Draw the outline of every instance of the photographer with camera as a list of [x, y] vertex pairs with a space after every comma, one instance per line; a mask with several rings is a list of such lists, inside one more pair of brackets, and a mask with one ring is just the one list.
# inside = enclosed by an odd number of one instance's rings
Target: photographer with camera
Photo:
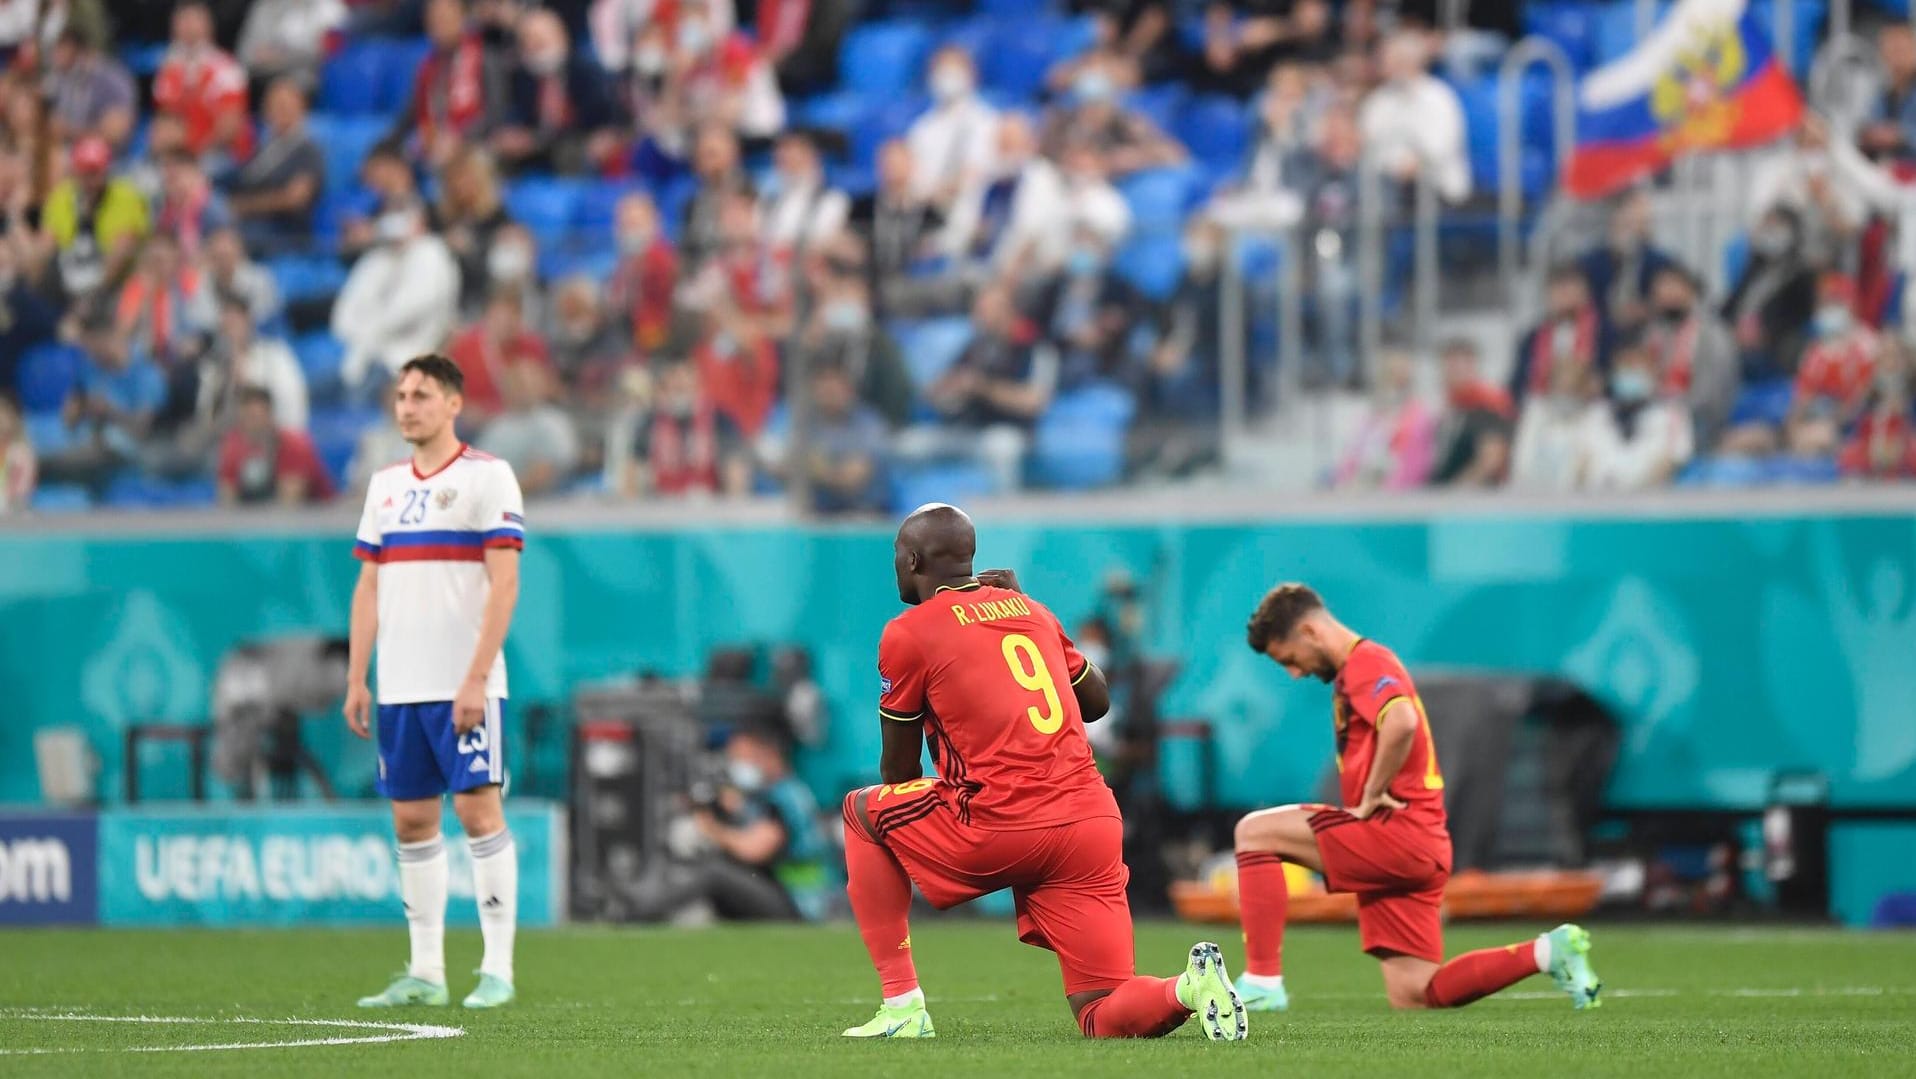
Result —
[[640, 903], [641, 917], [667, 918], [681, 915], [703, 900], [721, 920], [784, 920], [822, 917], [829, 896], [824, 859], [827, 847], [812, 793], [793, 773], [782, 738], [767, 729], [736, 728], [725, 743], [723, 777], [693, 786], [690, 820], [700, 841], [684, 862], [667, 870], [648, 901]]

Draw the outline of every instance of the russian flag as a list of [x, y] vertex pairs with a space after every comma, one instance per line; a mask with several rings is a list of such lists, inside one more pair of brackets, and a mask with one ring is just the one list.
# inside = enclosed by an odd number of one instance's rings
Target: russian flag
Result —
[[1801, 118], [1802, 100], [1796, 85], [1775, 54], [1768, 34], [1744, 0], [1679, 0], [1663, 21], [1634, 50], [1583, 78], [1578, 90], [1577, 146], [1563, 178], [1568, 193], [1579, 198], [1599, 198], [1661, 169], [1685, 154], [1757, 145], [1787, 133]]

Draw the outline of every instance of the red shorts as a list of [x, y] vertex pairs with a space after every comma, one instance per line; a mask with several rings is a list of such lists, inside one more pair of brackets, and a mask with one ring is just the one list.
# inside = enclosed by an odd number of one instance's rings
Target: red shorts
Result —
[[878, 831], [876, 837], [898, 860], [930, 905], [943, 910], [1007, 887], [1013, 891], [1020, 941], [1057, 953], [1066, 994], [1113, 988], [1135, 976], [1133, 928], [1127, 898], [1128, 870], [1122, 859], [1122, 821], [1113, 815], [1029, 830], [987, 830], [959, 823], [950, 788], [933, 779], [855, 790], [844, 800], [847, 825], [869, 836], [868, 819]]
[[1366, 953], [1395, 952], [1442, 963], [1441, 899], [1452, 861], [1448, 835], [1400, 818], [1388, 809], [1361, 820], [1336, 807], [1314, 806], [1309, 822], [1315, 834], [1329, 890], [1356, 893], [1361, 945]]

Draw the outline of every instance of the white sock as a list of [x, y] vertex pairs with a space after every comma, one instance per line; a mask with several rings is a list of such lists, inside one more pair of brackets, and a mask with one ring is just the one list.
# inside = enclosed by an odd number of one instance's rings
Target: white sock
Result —
[[1533, 945], [1533, 956], [1537, 965], [1539, 972], [1549, 972], [1552, 958], [1552, 950], [1548, 934], [1542, 934], [1537, 937]]
[[502, 830], [492, 836], [469, 838], [475, 886], [475, 896], [484, 944], [484, 956], [480, 971], [511, 983], [514, 976], [513, 961], [518, 885], [516, 848], [509, 830]]
[[397, 851], [401, 894], [405, 907], [410, 939], [411, 955], [408, 971], [410, 976], [435, 984], [445, 984], [444, 926], [448, 887], [448, 861], [441, 836], [435, 836], [429, 840], [398, 844]]
[[1259, 988], [1268, 989], [1283, 989], [1283, 975], [1276, 975], [1268, 976], [1251, 974], [1247, 972], [1240, 975], [1241, 979], [1248, 985]]
[[895, 996], [888, 996], [883, 999], [884, 1006], [894, 1008], [923, 1005], [924, 999], [921, 988], [914, 988], [906, 993]]

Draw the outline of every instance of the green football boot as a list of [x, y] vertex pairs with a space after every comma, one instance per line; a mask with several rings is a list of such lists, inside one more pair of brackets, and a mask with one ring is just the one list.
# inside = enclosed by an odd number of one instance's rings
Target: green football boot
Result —
[[933, 1022], [926, 1008], [922, 994], [917, 994], [910, 1003], [896, 1007], [881, 1005], [872, 1019], [864, 1024], [844, 1031], [843, 1036], [849, 1038], [936, 1038]]
[[463, 999], [463, 1007], [470, 1009], [489, 1009], [501, 1007], [513, 1001], [517, 995], [513, 986], [510, 982], [491, 974], [480, 972], [480, 981], [473, 991]]
[[1201, 942], [1191, 947], [1187, 969], [1177, 978], [1176, 991], [1179, 1002], [1197, 1016], [1207, 1039], [1214, 1041], [1242, 1041], [1248, 1034], [1245, 1007], [1230, 980], [1218, 944]]
[[382, 993], [361, 998], [356, 1002], [360, 1008], [390, 1008], [414, 1006], [444, 1007], [450, 1002], [446, 985], [433, 983], [401, 973]]
[[1569, 995], [1576, 1010], [1599, 1007], [1602, 982], [1589, 963], [1588, 955], [1591, 945], [1589, 933], [1578, 925], [1566, 923], [1549, 932], [1550, 961], [1548, 971], [1557, 987]]

